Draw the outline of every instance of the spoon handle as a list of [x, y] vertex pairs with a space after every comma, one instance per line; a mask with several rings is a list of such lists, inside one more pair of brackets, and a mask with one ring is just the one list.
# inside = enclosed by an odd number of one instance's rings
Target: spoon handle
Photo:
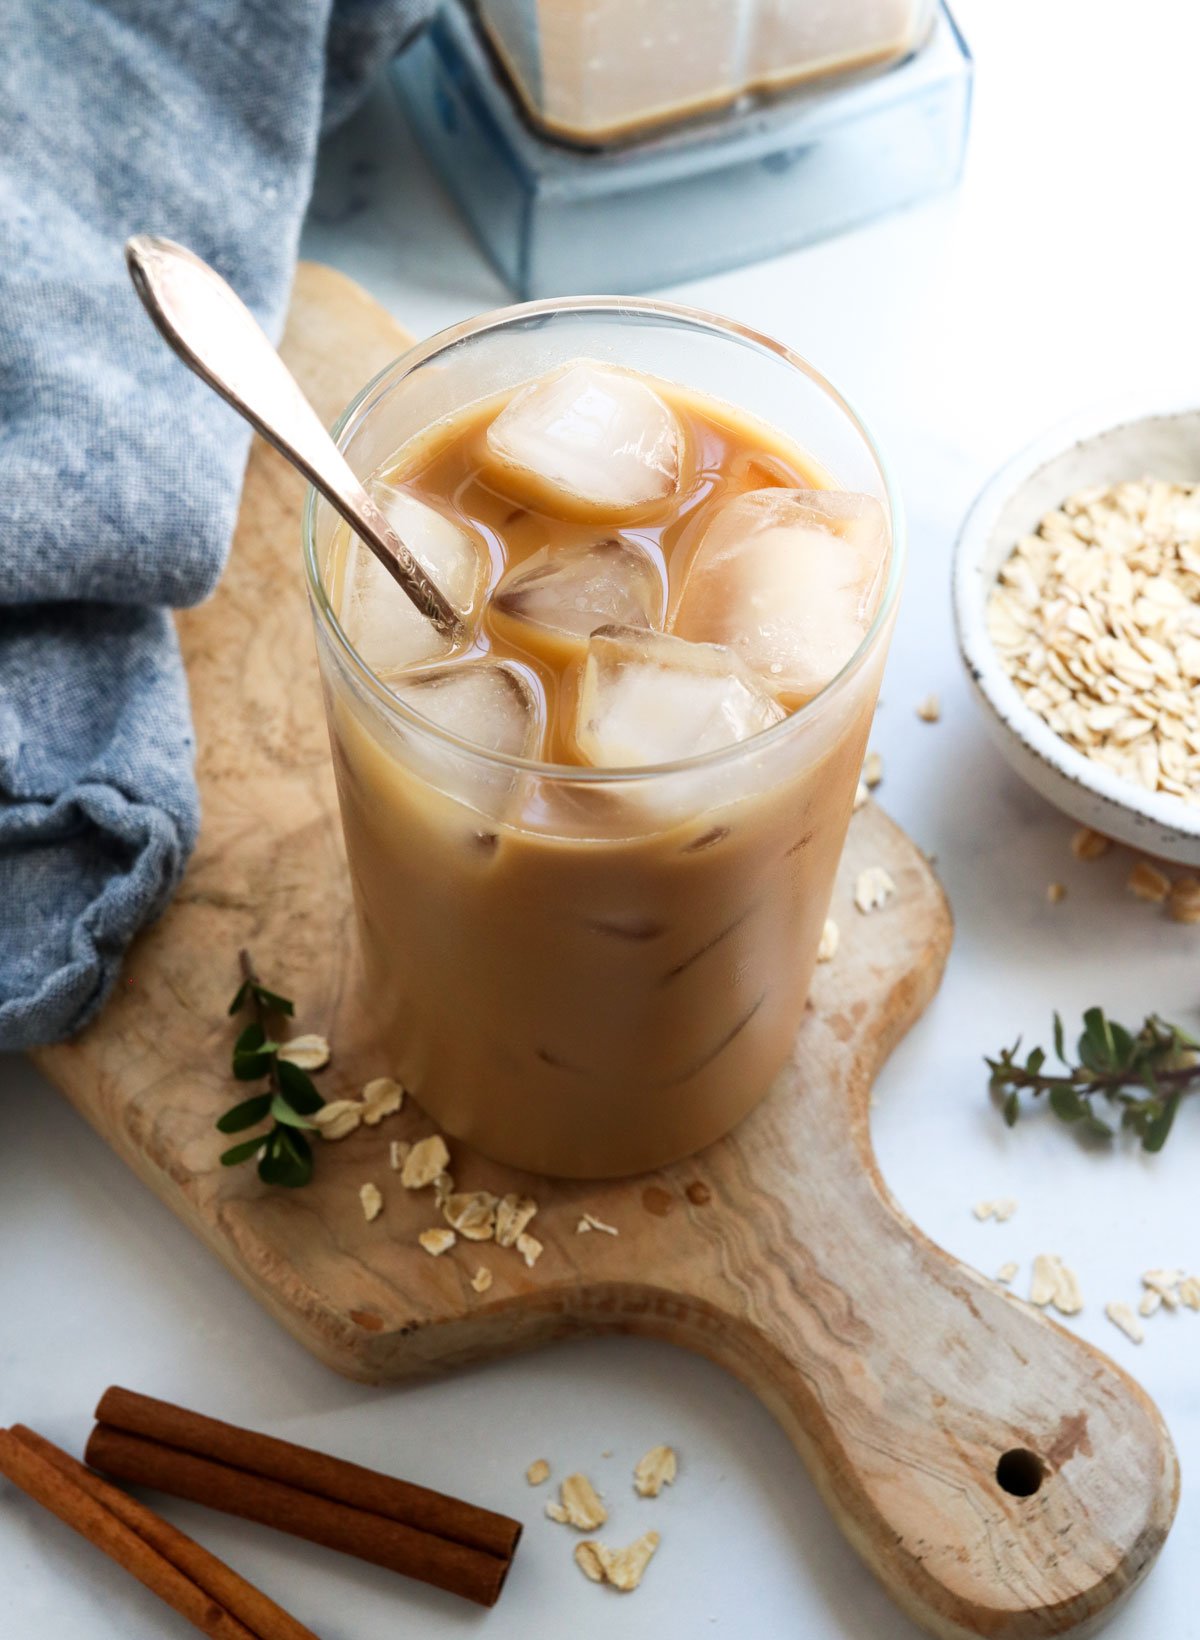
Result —
[[164, 339], [194, 372], [221, 396], [310, 481], [375, 554], [418, 609], [440, 631], [461, 639], [462, 622], [450, 603], [401, 540], [350, 467], [271, 342], [234, 291], [214, 269], [186, 248], [159, 236], [137, 235], [126, 242], [125, 256], [136, 291]]

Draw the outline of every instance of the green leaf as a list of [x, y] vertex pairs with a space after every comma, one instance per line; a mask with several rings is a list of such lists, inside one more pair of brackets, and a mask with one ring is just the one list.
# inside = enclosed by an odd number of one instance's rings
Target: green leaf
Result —
[[1114, 1129], [1107, 1123], [1096, 1115], [1089, 1109], [1084, 1116], [1082, 1130], [1097, 1139], [1111, 1140], [1114, 1136]]
[[290, 1127], [298, 1129], [312, 1129], [314, 1125], [307, 1117], [299, 1113], [280, 1095], [270, 1099], [270, 1112], [276, 1121]]
[[1026, 1072], [1029, 1076], [1036, 1077], [1045, 1062], [1046, 1055], [1042, 1048], [1038, 1047], [1030, 1051], [1027, 1057], [1025, 1067]]
[[1061, 1063], [1067, 1064], [1064, 1045], [1064, 1034], [1062, 1020], [1060, 1014], [1056, 1011], [1053, 1016], [1053, 1036], [1055, 1052]]
[[280, 1060], [275, 1064], [280, 1091], [292, 1110], [303, 1115], [310, 1115], [322, 1108], [325, 1102], [306, 1072], [285, 1060]]
[[1064, 1122], [1075, 1122], [1087, 1116], [1087, 1108], [1084, 1102], [1073, 1088], [1059, 1084], [1050, 1090], [1049, 1098], [1051, 1107], [1055, 1115]]
[[255, 995], [262, 1006], [267, 1010], [280, 1013], [290, 1017], [294, 1015], [294, 1005], [292, 1000], [271, 991], [260, 984], [256, 983], [253, 988]]
[[241, 1081], [256, 1080], [269, 1072], [273, 1054], [279, 1045], [268, 1040], [262, 1026], [255, 1022], [245, 1027], [234, 1044], [232, 1059], [233, 1075]]
[[272, 1099], [270, 1093], [252, 1097], [234, 1106], [220, 1117], [216, 1123], [217, 1129], [224, 1133], [235, 1133], [250, 1127], [265, 1119], [271, 1109]]
[[1016, 1125], [1020, 1111], [1019, 1097], [1016, 1090], [1011, 1090], [1004, 1102], [1003, 1109], [1004, 1120], [1010, 1128]]
[[272, 1055], [265, 1053], [251, 1055], [235, 1054], [232, 1067], [234, 1078], [243, 1081], [255, 1081], [268, 1074], [272, 1061]]
[[1171, 1131], [1181, 1095], [1177, 1092], [1169, 1096], [1160, 1111], [1149, 1119], [1144, 1125], [1142, 1131], [1143, 1150], [1155, 1153], [1162, 1149]]
[[1133, 1037], [1124, 1027], [1114, 1022], [1109, 1022], [1109, 1028], [1115, 1067], [1119, 1069], [1128, 1067], [1136, 1057], [1137, 1046]]
[[263, 1182], [290, 1188], [297, 1188], [307, 1183], [311, 1177], [312, 1169], [311, 1148], [303, 1134], [286, 1128], [276, 1128], [259, 1163], [258, 1172]]
[[263, 1149], [265, 1143], [269, 1143], [269, 1137], [261, 1135], [254, 1139], [237, 1144], [224, 1152], [220, 1158], [221, 1165], [225, 1167], [231, 1167], [251, 1159]]
[[231, 1017], [237, 1014], [243, 1007], [249, 994], [249, 981], [243, 981], [228, 1008], [228, 1013]]
[[1112, 1070], [1114, 1066], [1114, 1047], [1109, 1024], [1101, 1008], [1092, 1008], [1085, 1011], [1083, 1018], [1085, 1029], [1079, 1040], [1078, 1047], [1079, 1058], [1085, 1067], [1095, 1072], [1102, 1073]]

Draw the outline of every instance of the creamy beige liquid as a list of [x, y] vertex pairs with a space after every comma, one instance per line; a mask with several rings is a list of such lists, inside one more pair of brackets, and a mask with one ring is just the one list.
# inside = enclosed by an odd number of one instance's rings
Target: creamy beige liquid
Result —
[[[701, 1148], [732, 1126], [760, 1099], [789, 1054], [805, 1001], [873, 711], [883, 648], [822, 723], [766, 754], [737, 746], [724, 769], [661, 777], [654, 793], [614, 781], [601, 790], [554, 775], [479, 774], [478, 767], [407, 729], [381, 728], [378, 714], [327, 674], [331, 736], [365, 962], [367, 994], [392, 1070], [445, 1130], [498, 1159], [541, 1172], [595, 1177], [644, 1171]], [[820, 485], [821, 474], [794, 445], [723, 407], [656, 383], [681, 420], [692, 457], [678, 496], [652, 516], [612, 525], [653, 552], [670, 606], [695, 537], [696, 511], [722, 493]], [[595, 539], [606, 531], [512, 499], [488, 462], [483, 434], [498, 405], [474, 408], [399, 454], [385, 478], [469, 522], [489, 542], [495, 576], [541, 547]], [[545, 714], [544, 759], [578, 762], [570, 734], [582, 646], [516, 624], [488, 608], [475, 649], [518, 660], [539, 679]], [[348, 542], [336, 538], [328, 577], [336, 598]]]
[[808, 80], [895, 62], [921, 43], [933, 12], [928, 0], [840, 0], [834, 5], [806, 5], [797, 0], [633, 0], [480, 0], [479, 14], [532, 119], [555, 134], [578, 142], [605, 143], [726, 105], [749, 91], [781, 89]]

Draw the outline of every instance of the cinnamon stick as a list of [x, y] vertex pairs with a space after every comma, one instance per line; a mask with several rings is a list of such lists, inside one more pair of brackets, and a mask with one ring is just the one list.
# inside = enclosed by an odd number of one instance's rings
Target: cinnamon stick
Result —
[[489, 1607], [497, 1601], [511, 1562], [372, 1512], [335, 1501], [250, 1471], [100, 1424], [93, 1431], [86, 1450], [86, 1462], [112, 1476], [281, 1530], [303, 1539], [390, 1569]]
[[68, 1475], [7, 1430], [0, 1430], [0, 1474], [127, 1570], [135, 1578], [212, 1640], [274, 1640], [270, 1633], [255, 1634]]
[[33, 1430], [16, 1424], [9, 1433], [115, 1516], [249, 1630], [257, 1640], [317, 1640], [311, 1631], [223, 1562], [141, 1502], [114, 1487]]
[[94, 1415], [98, 1423], [327, 1498], [508, 1561], [513, 1557], [522, 1529], [520, 1522], [457, 1499], [273, 1437], [243, 1429], [117, 1386], [104, 1393]]

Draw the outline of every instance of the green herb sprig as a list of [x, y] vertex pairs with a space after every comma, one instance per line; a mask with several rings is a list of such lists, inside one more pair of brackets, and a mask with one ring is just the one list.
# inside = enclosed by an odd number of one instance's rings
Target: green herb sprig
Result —
[[306, 1072], [278, 1056], [283, 1043], [275, 1038], [269, 1028], [273, 1016], [294, 1016], [293, 1002], [261, 985], [247, 951], [239, 953], [243, 980], [228, 1009], [231, 1018], [249, 1006], [255, 1018], [238, 1035], [232, 1050], [232, 1073], [239, 1081], [267, 1080], [267, 1089], [237, 1103], [216, 1121], [218, 1130], [226, 1134], [241, 1132], [271, 1118], [272, 1128], [228, 1149], [220, 1157], [221, 1164], [229, 1168], [258, 1157], [258, 1176], [266, 1183], [292, 1188], [303, 1186], [311, 1179], [313, 1161], [311, 1145], [305, 1133], [316, 1125], [308, 1119], [326, 1103]]
[[1010, 1127], [1020, 1118], [1022, 1091], [1036, 1098], [1045, 1095], [1052, 1115], [1092, 1139], [1112, 1140], [1118, 1128], [1097, 1113], [1096, 1100], [1101, 1097], [1119, 1110], [1118, 1127], [1137, 1136], [1145, 1152], [1161, 1151], [1170, 1133], [1181, 1098], [1200, 1087], [1199, 1042], [1181, 1028], [1151, 1013], [1136, 1034], [1107, 1017], [1100, 1007], [1086, 1010], [1073, 1064], [1065, 1052], [1063, 1023], [1055, 1012], [1053, 1029], [1054, 1053], [1065, 1069], [1063, 1074], [1048, 1074], [1043, 1070], [1048, 1054], [1037, 1046], [1020, 1059], [1021, 1041], [985, 1060], [990, 1072], [990, 1087]]

